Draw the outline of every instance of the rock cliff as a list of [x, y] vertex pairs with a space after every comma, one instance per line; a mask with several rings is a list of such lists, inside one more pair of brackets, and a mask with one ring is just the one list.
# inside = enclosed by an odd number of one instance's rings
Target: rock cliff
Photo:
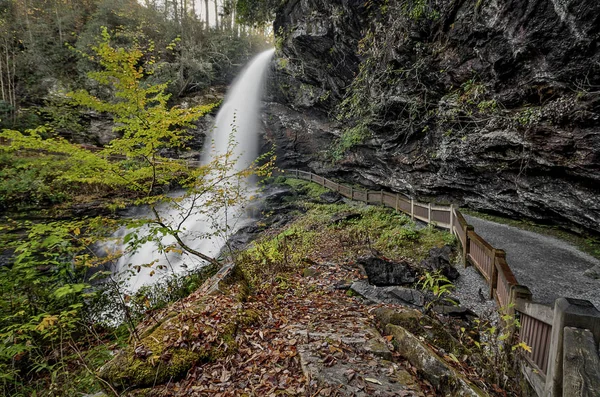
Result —
[[368, 185], [403, 192], [418, 198], [452, 201], [477, 210], [559, 224], [573, 229], [600, 233], [600, 47], [600, 3], [594, 0], [411, 0], [404, 1], [288, 0], [279, 8], [275, 25], [277, 52], [264, 115], [267, 140], [277, 143], [281, 167], [298, 167]]

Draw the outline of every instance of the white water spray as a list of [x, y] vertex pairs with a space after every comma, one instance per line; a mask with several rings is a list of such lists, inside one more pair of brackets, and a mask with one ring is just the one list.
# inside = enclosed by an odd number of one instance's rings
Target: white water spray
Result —
[[[216, 156], [223, 155], [232, 149], [230, 145], [230, 136], [233, 132], [233, 140], [237, 143], [233, 148], [233, 157], [238, 159], [232, 171], [243, 171], [256, 159], [258, 152], [258, 133], [260, 124], [259, 113], [266, 72], [275, 50], [268, 50], [256, 56], [242, 72], [230, 89], [216, 119], [212, 135], [214, 146], [212, 152], [209, 147], [204, 149], [203, 162], [208, 163]], [[116, 271], [122, 274], [127, 270], [134, 268], [133, 275], [127, 282], [129, 289], [134, 291], [145, 285], [154, 283], [166, 274], [180, 273], [206, 264], [202, 260], [186, 253], [160, 253], [159, 245], [154, 242], [146, 242], [136, 252], [121, 257], [118, 262]], [[221, 238], [199, 238], [195, 236], [207, 236], [225, 225], [214, 224], [216, 218], [196, 215], [184, 218], [184, 213], [191, 207], [192, 202], [181, 202], [179, 208], [157, 208], [166, 224], [177, 225], [184, 220], [181, 229], [185, 231], [181, 236], [184, 243], [193, 249], [209, 256], [217, 255], [225, 243]], [[234, 225], [228, 223], [229, 233], [244, 225], [244, 219], [238, 216]], [[161, 241], [161, 246], [167, 246], [175, 243], [175, 238], [168, 236]], [[121, 230], [121, 237], [133, 230]], [[145, 233], [147, 229], [142, 228], [137, 233]], [[196, 207], [203, 204], [195, 202]]]

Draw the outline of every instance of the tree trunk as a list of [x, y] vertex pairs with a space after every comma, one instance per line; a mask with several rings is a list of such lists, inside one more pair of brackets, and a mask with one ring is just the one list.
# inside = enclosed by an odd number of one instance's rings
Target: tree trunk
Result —
[[181, 0], [180, 9], [181, 7], [181, 29], [180, 34], [183, 41], [184, 42], [185, 42], [185, 38], [184, 34], [186, 33], [187, 27], [187, 15], [188, 17], [187, 10], [187, 0]]
[[62, 24], [61, 19], [58, 12], [58, 8], [55, 8], [55, 12], [57, 23], [57, 28], [58, 26], [60, 44], [63, 45], [64, 43], [62, 28]]
[[12, 75], [11, 72], [11, 65], [9, 52], [8, 47], [8, 42], [6, 42], [5, 48], [5, 58], [7, 74], [7, 86], [8, 102], [11, 107], [10, 114], [10, 118], [14, 124], [16, 117], [16, 100], [14, 79], [15, 71], [15, 66], [13, 61], [12, 67], [13, 65]]
[[0, 88], [1, 92], [2, 100], [6, 102], [6, 97], [4, 80], [4, 76], [3, 65], [1, 61], [0, 62]]
[[27, 0], [24, 0], [24, 10], [23, 10], [25, 17], [26, 27], [28, 32], [29, 38], [29, 48], [32, 48], [34, 43], [33, 36], [31, 29], [31, 26], [29, 18], [29, 11], [28, 13], [29, 8]]
[[237, 37], [237, 29], [236, 16], [236, 12], [235, 3], [233, 7], [232, 6], [231, 19], [231, 27], [234, 37]]
[[219, 30], [218, 11], [218, 0], [214, 0], [215, 19], [215, 29], [218, 30]]
[[178, 24], [179, 24], [180, 21], [179, 20], [178, 0], [173, 0], [174, 14], [175, 23]]
[[206, 26], [206, 30], [208, 30], [210, 26], [209, 19], [209, 0], [205, 0], [205, 16]]

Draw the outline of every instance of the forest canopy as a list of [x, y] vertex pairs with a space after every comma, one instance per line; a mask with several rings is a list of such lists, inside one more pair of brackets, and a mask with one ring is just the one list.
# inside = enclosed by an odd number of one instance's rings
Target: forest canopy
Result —
[[[268, 45], [264, 31], [252, 28], [237, 21], [250, 21], [253, 25], [255, 20], [268, 14], [242, 0], [239, 4], [226, 0], [208, 2], [184, 0], [75, 0], [7, 0], [0, 3], [0, 128], [33, 128], [56, 118], [56, 106], [63, 102], [62, 93], [82, 88], [96, 94], [103, 94], [86, 75], [97, 66], [86, 58], [78, 56], [77, 51], [88, 53], [100, 34], [102, 26], [107, 27], [115, 44], [122, 47], [140, 46], [144, 48], [146, 56], [156, 59], [156, 69], [149, 84], [167, 84], [173, 101], [206, 90], [209, 86], [227, 85], [239, 69], [253, 55]], [[239, 17], [235, 14], [237, 7], [244, 12]], [[78, 129], [72, 124], [68, 130]]]

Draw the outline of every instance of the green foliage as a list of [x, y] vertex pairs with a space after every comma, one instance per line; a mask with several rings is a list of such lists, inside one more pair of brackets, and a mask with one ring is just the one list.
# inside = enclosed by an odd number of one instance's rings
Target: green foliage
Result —
[[367, 126], [367, 124], [364, 120], [355, 127], [344, 129], [340, 137], [336, 142], [331, 150], [331, 154], [334, 160], [341, 160], [346, 152], [352, 148], [365, 142], [365, 140], [372, 136]]
[[517, 393], [520, 389], [519, 382], [522, 376], [517, 359], [520, 352], [531, 352], [531, 348], [524, 343], [517, 341], [517, 334], [520, 324], [513, 311], [512, 306], [500, 308], [500, 319], [474, 319], [475, 330], [468, 332], [465, 328], [461, 328], [461, 343], [471, 349], [472, 354], [469, 360], [473, 366], [488, 383], [497, 385], [506, 390], [511, 390]]
[[5, 153], [0, 152], [0, 208], [7, 209], [17, 209], [30, 206], [39, 206], [59, 203], [68, 198], [68, 189], [62, 189], [62, 184], [54, 184], [61, 173], [64, 169], [60, 164], [50, 165], [42, 159], [35, 162]]
[[[169, 95], [165, 93], [166, 85], [148, 86], [142, 80], [154, 62], [150, 57], [144, 69], [144, 53], [138, 47], [127, 50], [110, 45], [110, 36], [105, 28], [100, 42], [94, 48], [94, 54], [87, 57], [98, 61], [103, 70], [89, 73], [89, 77], [113, 91], [111, 99], [103, 100], [83, 90], [69, 94], [75, 104], [111, 114], [117, 126], [116, 130], [122, 137], [114, 140], [100, 152], [91, 152], [60, 137], [45, 138], [52, 133], [43, 127], [23, 132], [4, 130], [0, 136], [12, 144], [0, 148], [11, 161], [16, 161], [30, 173], [5, 174], [3, 180], [5, 188], [2, 201], [11, 200], [30, 193], [35, 193], [28, 201], [35, 203], [45, 198], [55, 201], [66, 188], [73, 190], [80, 186], [101, 186], [105, 189], [128, 190], [137, 195], [150, 196], [158, 186], [176, 183], [184, 186], [192, 184], [203, 175], [208, 175], [210, 167], [189, 170], [184, 163], [172, 161], [160, 154], [166, 149], [183, 150], [187, 136], [186, 129], [196, 120], [213, 109], [214, 105], [187, 108], [167, 107]], [[22, 178], [39, 182], [28, 189], [21, 182], [10, 187], [13, 180]], [[124, 161], [110, 161], [121, 157]]]
[[432, 5], [432, 0], [411, 0], [403, 3], [404, 11], [409, 18], [416, 21], [423, 19], [436, 20], [440, 17], [440, 13]]
[[[246, 170], [234, 171], [237, 157], [233, 152], [234, 141], [230, 140], [229, 150], [206, 165], [191, 168], [184, 162], [164, 157], [166, 150], [185, 151], [186, 129], [197, 119], [211, 110], [215, 105], [182, 108], [169, 106], [166, 84], [147, 85], [143, 78], [151, 74], [154, 60], [135, 45], [128, 49], [114, 47], [106, 28], [101, 39], [87, 58], [99, 63], [100, 69], [89, 74], [109, 94], [102, 98], [82, 90], [69, 94], [75, 104], [112, 115], [120, 136], [100, 151], [93, 152], [54, 135], [50, 129], [43, 127], [25, 131], [4, 130], [0, 135], [7, 144], [0, 146], [1, 160], [8, 165], [15, 161], [23, 172], [4, 173], [0, 189], [4, 203], [30, 195], [29, 201], [58, 200], [56, 195], [65, 188], [76, 194], [95, 187], [122, 195], [122, 204], [147, 204], [153, 213], [148, 219], [127, 219], [122, 223], [131, 228], [145, 226], [126, 236], [125, 241], [132, 251], [148, 241], [157, 241], [161, 253], [185, 251], [216, 265], [216, 260], [187, 246], [180, 237], [183, 223], [173, 224], [162, 218], [157, 206], [179, 209], [184, 220], [199, 213], [212, 220], [223, 210], [242, 204], [247, 196], [247, 176], [268, 176], [273, 159], [267, 154]], [[95, 244], [104, 240], [118, 225], [107, 217], [73, 221], [30, 224], [17, 223], [16, 228], [25, 229], [26, 239], [12, 239], [15, 255], [12, 265], [0, 267], [0, 369], [3, 374], [3, 394], [10, 395], [29, 383], [38, 385], [31, 390], [43, 390], [45, 383], [56, 394], [78, 395], [85, 391], [79, 386], [70, 389], [71, 381], [63, 376], [77, 360], [81, 363], [85, 344], [96, 345], [100, 339], [96, 328], [122, 322], [136, 338], [135, 326], [144, 311], [160, 308], [198, 285], [202, 277], [169, 280], [153, 289], [142, 289], [135, 297], [126, 292], [123, 282], [100, 268], [124, 253], [115, 251], [104, 257], [96, 257]], [[171, 184], [186, 188], [185, 193], [176, 197], [162, 194], [162, 188]], [[225, 236], [232, 231], [228, 222], [222, 229], [202, 233], [198, 238]], [[176, 242], [168, 245], [160, 242], [164, 235], [173, 236]], [[120, 318], [101, 318], [108, 308], [115, 309], [106, 316], [116, 313]], [[137, 268], [154, 266], [149, 264], [134, 264], [129, 274]], [[97, 385], [93, 371], [89, 370], [92, 381], [83, 383]], [[100, 280], [105, 288], [92, 287]], [[38, 186], [25, 186], [30, 181], [36, 182]], [[59, 382], [63, 390], [55, 389]]]
[[241, 263], [242, 269], [247, 279], [252, 285], [257, 286], [271, 281], [276, 277], [280, 277], [281, 273], [291, 271], [295, 269], [301, 268], [305, 265], [303, 261], [310, 252], [317, 236], [315, 232], [308, 231], [298, 226], [292, 226], [273, 237], [266, 238], [254, 243], [251, 248], [242, 253], [237, 260]]
[[18, 225], [25, 228], [25, 238], [13, 241], [9, 247], [15, 249], [15, 257], [11, 266], [0, 267], [0, 369], [3, 374], [2, 381], [3, 395], [9, 395], [12, 387], [41, 376], [50, 376], [51, 383], [66, 382], [70, 357], [82, 348], [81, 343], [90, 341], [81, 338], [92, 325], [83, 321], [82, 312], [94, 294], [90, 287], [89, 269], [98, 263], [91, 253], [91, 246], [116, 227], [114, 221], [99, 218], [76, 221], [63, 221], [40, 224]]
[[281, 26], [275, 35], [275, 47], [278, 53], [280, 53], [287, 38], [287, 33]]
[[484, 97], [487, 92], [487, 90], [483, 84], [479, 82], [474, 78], [472, 78], [461, 85], [461, 91], [460, 101], [468, 105], [476, 105], [482, 102], [482, 98]]
[[531, 127], [538, 123], [541, 119], [541, 108], [526, 108], [521, 111], [515, 116], [516, 120], [521, 127], [527, 128]]
[[331, 191], [316, 183], [312, 182], [305, 181], [300, 179], [289, 178], [285, 178], [283, 183], [291, 187], [295, 190], [302, 194], [314, 199], [320, 199], [320, 196], [325, 193]]
[[85, 135], [86, 129], [82, 120], [80, 109], [73, 105], [68, 98], [58, 96], [48, 99], [40, 110], [40, 115], [46, 122], [46, 127], [54, 131], [60, 136], [64, 137], [71, 142], [85, 142], [86, 138]]
[[[341, 160], [347, 151], [353, 147], [362, 143], [372, 135], [368, 126], [373, 120], [375, 111], [373, 103], [365, 100], [369, 97], [369, 85], [370, 74], [374, 59], [369, 56], [360, 66], [359, 72], [352, 83], [344, 98], [337, 108], [337, 119], [350, 125], [344, 128], [340, 137], [336, 141], [330, 151], [332, 158], [337, 161]], [[364, 42], [373, 39], [373, 35], [367, 34], [363, 40], [359, 43], [359, 49], [364, 48]]]
[[[170, 0], [158, 0], [144, 3], [134, 0], [30, 0], [24, 1], [6, 0], [0, 7], [0, 51], [3, 55], [0, 71], [3, 78], [0, 108], [0, 127], [20, 130], [33, 129], [46, 120], [40, 120], [37, 114], [40, 106], [61, 88], [68, 90], [83, 88], [99, 96], [107, 94], [86, 77], [88, 72], [98, 70], [95, 62], [76, 56], [71, 47], [86, 53], [96, 42], [96, 38], [104, 25], [111, 33], [114, 46], [128, 48], [137, 44], [147, 48], [151, 42], [156, 46], [147, 54], [156, 58], [157, 69], [152, 84], [167, 83], [169, 92], [177, 97], [205, 91], [212, 85], [228, 85], [239, 69], [250, 57], [267, 46], [264, 34], [240, 34], [229, 27], [220, 29], [206, 28], [202, 19]], [[169, 47], [178, 38], [178, 44]]]
[[[256, 287], [270, 282], [280, 272], [297, 271], [306, 267], [313, 255], [327, 255], [329, 261], [354, 261], [357, 257], [371, 253], [375, 249], [387, 258], [411, 258], [416, 261], [424, 259], [432, 247], [440, 247], [454, 241], [450, 234], [431, 228], [418, 229], [409, 218], [388, 208], [349, 204], [317, 204], [305, 202], [303, 213], [293, 222], [275, 234], [266, 236], [254, 242], [252, 246], [237, 258], [248, 280]], [[307, 194], [306, 183], [287, 178], [285, 182], [301, 193]], [[341, 214], [355, 214], [348, 220], [332, 223], [331, 218]], [[345, 247], [341, 252], [336, 247]], [[307, 198], [313, 196], [308, 193]]]
[[430, 291], [433, 295], [433, 299], [426, 303], [425, 309], [429, 311], [433, 305], [441, 303], [449, 303], [453, 305], [457, 305], [457, 302], [453, 300], [449, 297], [455, 286], [444, 276], [440, 270], [439, 270], [432, 273], [426, 272], [420, 277], [416, 286], [425, 291]]
[[237, 0], [235, 3], [237, 20], [241, 23], [252, 26], [263, 26], [273, 21], [275, 16], [275, 11], [282, 2], [281, 0]]
[[[117, 126], [114, 131], [122, 133], [122, 138], [112, 142], [105, 152], [106, 155], [121, 155], [144, 158], [149, 164], [154, 165], [158, 161], [166, 161], [157, 155], [160, 150], [168, 148], [182, 148], [185, 140], [184, 131], [195, 120], [212, 110], [214, 105], [189, 108], [168, 107], [167, 102], [171, 96], [165, 93], [166, 84], [147, 86], [141, 80], [147, 74], [152, 74], [152, 66], [156, 61], [151, 58], [146, 61], [146, 68], [139, 66], [143, 61], [144, 54], [141, 49], [135, 46], [129, 50], [113, 47], [110, 42], [110, 35], [105, 27], [100, 43], [93, 47], [94, 53], [88, 57], [92, 60], [97, 59], [103, 70], [89, 73], [89, 77], [97, 82], [114, 90], [114, 99], [106, 101], [82, 90], [69, 94], [76, 104], [91, 108], [97, 111], [111, 113]], [[159, 177], [158, 181], [164, 182], [163, 178]]]

